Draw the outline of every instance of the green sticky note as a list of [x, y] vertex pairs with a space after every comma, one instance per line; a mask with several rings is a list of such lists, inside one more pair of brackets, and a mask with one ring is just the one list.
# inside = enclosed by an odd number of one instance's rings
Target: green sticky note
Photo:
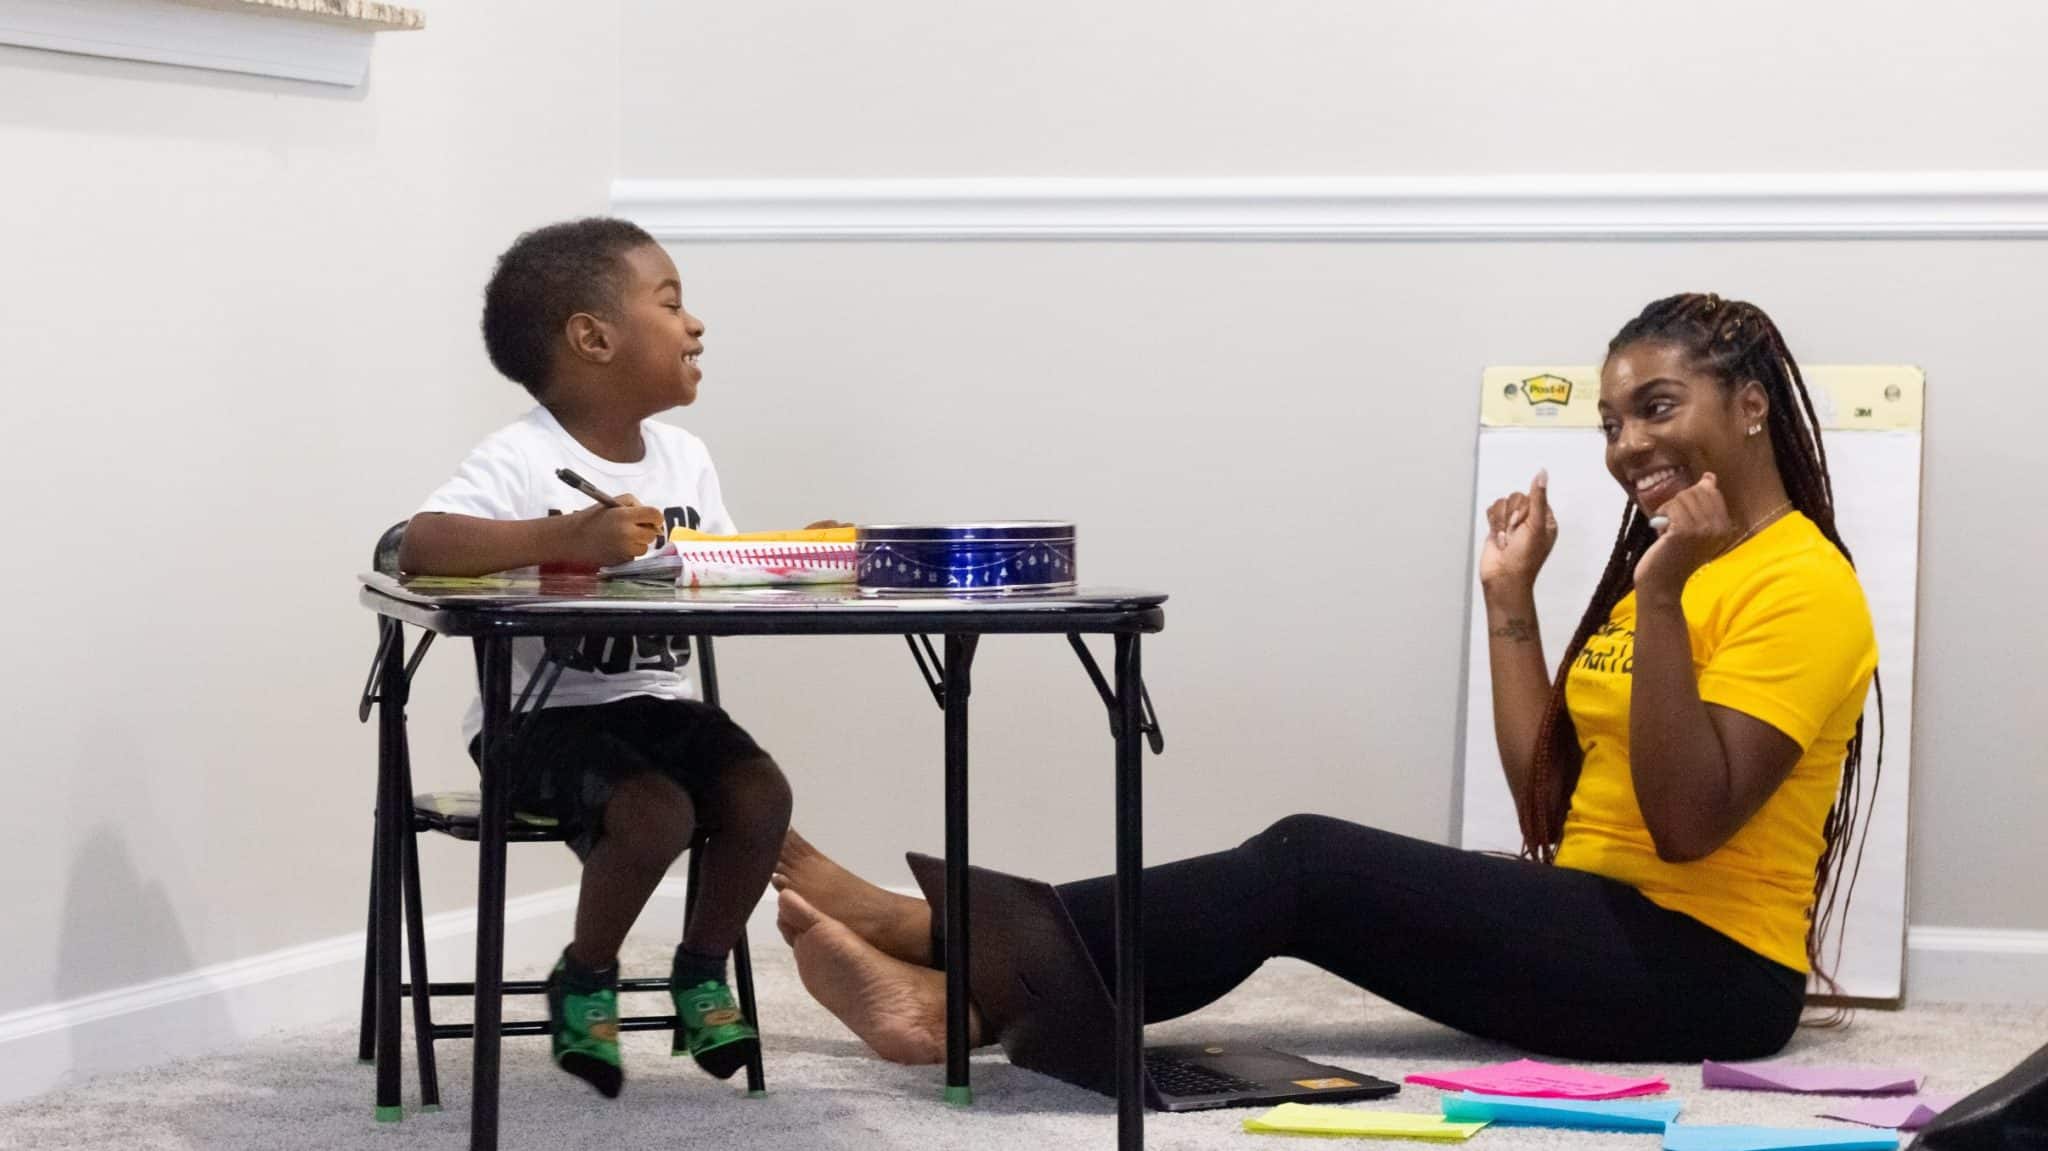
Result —
[[1440, 1115], [1358, 1110], [1336, 1106], [1285, 1103], [1262, 1115], [1245, 1119], [1243, 1125], [1247, 1132], [1259, 1133], [1357, 1137], [1404, 1138], [1444, 1141], [1463, 1141], [1486, 1126], [1486, 1122], [1453, 1122]]

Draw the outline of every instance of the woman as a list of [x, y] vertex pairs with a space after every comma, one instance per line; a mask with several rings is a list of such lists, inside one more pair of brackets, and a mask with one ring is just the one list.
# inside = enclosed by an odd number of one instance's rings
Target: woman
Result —
[[[1553, 678], [1537, 630], [1532, 587], [1558, 533], [1544, 477], [1491, 505], [1480, 573], [1488, 619], [1496, 735], [1525, 836], [1524, 860], [1473, 853], [1308, 814], [1285, 818], [1235, 849], [1148, 869], [1144, 877], [1146, 1020], [1168, 1019], [1215, 1001], [1272, 956], [1300, 957], [1433, 1020], [1542, 1055], [1649, 1062], [1755, 1058], [1780, 1050], [1797, 1025], [1822, 926], [1812, 914], [1851, 837], [1865, 695], [1877, 665], [1872, 623], [1847, 550], [1836, 533], [1825, 455], [1802, 377], [1773, 322], [1754, 305], [1691, 293], [1653, 302], [1609, 343], [1599, 401], [1609, 471], [1631, 497], [1606, 570]], [[880, 890], [843, 870], [791, 833], [780, 860], [781, 924], [808, 989], [886, 1059], [933, 1063], [943, 1058], [944, 987], [927, 904]], [[1106, 982], [1114, 982], [1112, 878], [1059, 889]]]

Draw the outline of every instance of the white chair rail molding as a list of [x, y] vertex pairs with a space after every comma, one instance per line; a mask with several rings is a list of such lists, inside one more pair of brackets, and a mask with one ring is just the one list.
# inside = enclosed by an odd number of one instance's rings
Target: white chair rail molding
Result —
[[1114, 240], [1387, 242], [1560, 240], [1639, 241], [2026, 239], [2048, 238], [2048, 171], [1975, 171], [1463, 174], [1362, 177], [1110, 178], [1099, 177], [619, 179], [612, 182], [612, 209], [666, 241], [804, 241]]

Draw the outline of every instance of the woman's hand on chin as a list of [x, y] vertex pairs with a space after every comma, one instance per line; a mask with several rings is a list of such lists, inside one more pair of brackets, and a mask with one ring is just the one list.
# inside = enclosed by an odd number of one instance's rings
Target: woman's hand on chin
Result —
[[1738, 534], [1714, 473], [1708, 472], [1695, 484], [1677, 494], [1656, 509], [1651, 521], [1665, 520], [1659, 538], [1643, 553], [1634, 570], [1634, 581], [1639, 604], [1675, 603], [1692, 573], [1733, 544]]

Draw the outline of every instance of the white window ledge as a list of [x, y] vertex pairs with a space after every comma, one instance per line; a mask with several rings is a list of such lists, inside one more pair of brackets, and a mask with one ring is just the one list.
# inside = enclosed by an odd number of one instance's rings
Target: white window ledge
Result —
[[362, 84], [366, 74], [374, 32], [423, 29], [425, 16], [416, 9], [370, 0], [0, 0], [0, 43], [38, 49], [294, 79], [350, 87]]

